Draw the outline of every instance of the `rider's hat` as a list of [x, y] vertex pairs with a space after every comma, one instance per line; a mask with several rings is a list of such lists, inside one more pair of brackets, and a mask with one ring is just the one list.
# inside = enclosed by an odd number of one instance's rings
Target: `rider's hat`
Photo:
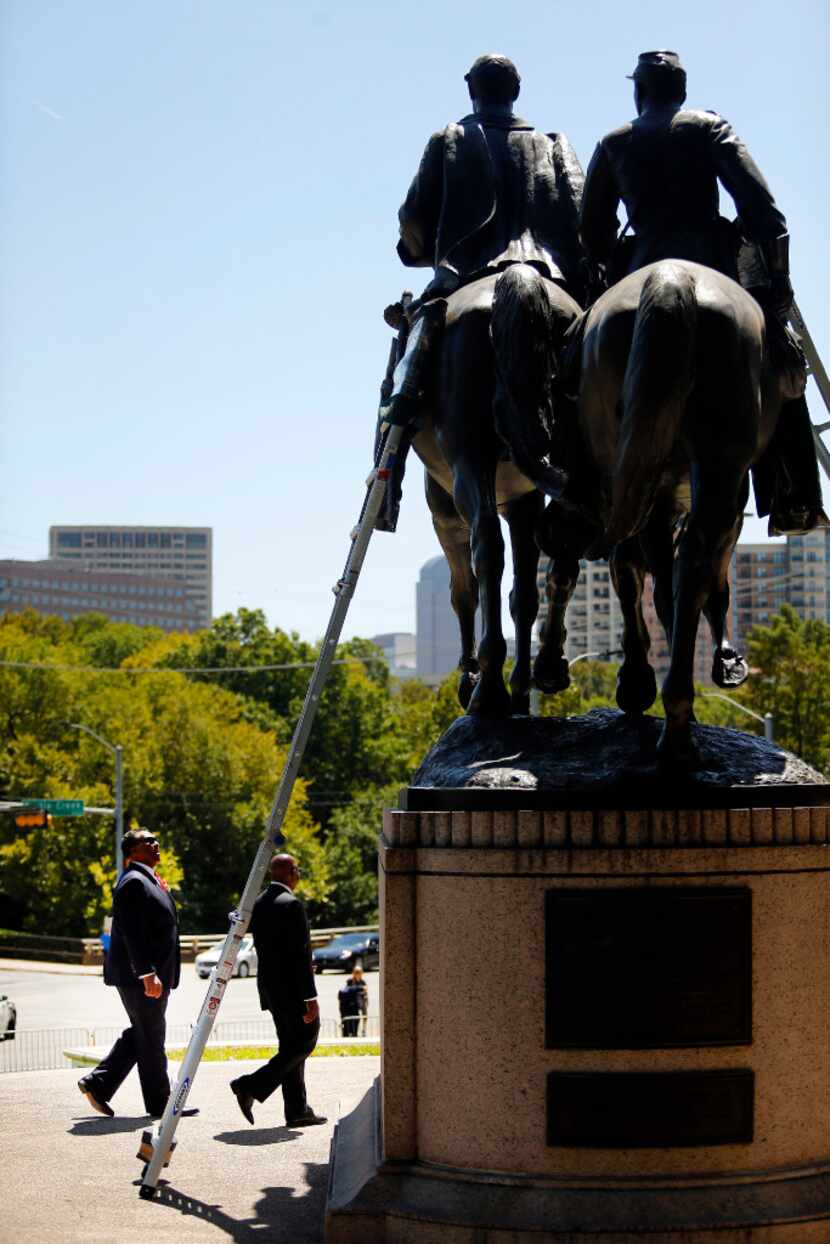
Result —
[[653, 81], [661, 78], [676, 77], [682, 77], [685, 84], [685, 72], [676, 52], [668, 50], [657, 50], [640, 53], [638, 57], [638, 61], [633, 74], [628, 76], [631, 80], [640, 81], [646, 80]]

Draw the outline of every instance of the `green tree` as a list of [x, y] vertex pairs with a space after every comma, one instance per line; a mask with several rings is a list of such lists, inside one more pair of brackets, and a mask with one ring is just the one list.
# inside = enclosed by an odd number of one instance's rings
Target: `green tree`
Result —
[[[129, 816], [159, 832], [173, 873], [181, 866], [183, 926], [190, 929], [225, 928], [228, 910], [235, 905], [266, 824], [284, 755], [272, 732], [244, 719], [249, 702], [232, 692], [192, 680], [180, 673], [80, 673], [59, 669], [0, 669], [0, 788], [6, 797], [76, 797], [93, 806], [113, 806], [113, 763], [111, 753], [87, 735], [72, 729], [69, 722], [81, 722], [124, 749], [125, 805]], [[19, 835], [10, 817], [0, 818], [0, 890], [23, 901], [26, 927], [37, 931], [76, 934], [96, 931], [109, 904], [114, 872], [113, 821], [90, 818], [55, 823], [47, 830]], [[61, 621], [24, 614], [0, 618], [0, 660], [64, 666], [88, 665], [77, 634]], [[289, 847], [302, 862], [304, 893], [322, 902], [328, 891], [326, 863], [317, 828], [307, 805], [306, 783], [296, 785], [284, 827]]]
[[830, 685], [830, 625], [820, 620], [801, 620], [792, 606], [785, 605], [767, 627], [754, 627], [749, 636], [748, 658], [754, 674], [743, 689], [743, 697], [748, 705], [761, 714], [769, 712], [773, 714], [776, 741], [822, 771], [830, 766], [830, 701], [827, 690]]

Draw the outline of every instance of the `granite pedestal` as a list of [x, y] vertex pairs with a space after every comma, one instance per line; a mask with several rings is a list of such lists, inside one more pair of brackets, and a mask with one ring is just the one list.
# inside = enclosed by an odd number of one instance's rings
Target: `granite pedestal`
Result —
[[545, 810], [541, 792], [410, 792], [410, 810], [386, 812], [380, 846], [382, 946], [382, 1075], [360, 1107], [338, 1124], [332, 1147], [326, 1236], [328, 1243], [509, 1244], [541, 1240], [612, 1244], [650, 1238], [672, 1244], [804, 1244], [830, 1241], [830, 850], [830, 800], [822, 789], [766, 785], [763, 792], [725, 793], [707, 807], [655, 806], [586, 806], [584, 792]]

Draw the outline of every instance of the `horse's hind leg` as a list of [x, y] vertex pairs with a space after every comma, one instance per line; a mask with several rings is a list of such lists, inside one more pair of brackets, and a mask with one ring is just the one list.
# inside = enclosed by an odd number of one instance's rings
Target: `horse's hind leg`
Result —
[[648, 659], [650, 640], [642, 609], [642, 597], [646, 567], [640, 540], [635, 537], [623, 542], [614, 549], [610, 562], [610, 571], [615, 591], [619, 600], [623, 617], [623, 644], [624, 658], [618, 672], [616, 697], [619, 707], [627, 713], [642, 714], [654, 703], [657, 693], [656, 677]]
[[504, 547], [495, 495], [495, 460], [488, 466], [480, 459], [465, 455], [454, 462], [454, 504], [469, 525], [473, 567], [479, 588], [482, 631], [478, 652], [480, 675], [469, 702], [468, 711], [475, 714], [505, 716], [511, 712], [511, 702], [503, 677], [506, 648], [501, 622], [501, 584], [504, 567]]
[[463, 708], [467, 708], [478, 677], [479, 666], [475, 654], [475, 615], [478, 602], [478, 586], [472, 567], [469, 528], [457, 511], [450, 494], [425, 471], [425, 490], [435, 532], [449, 565], [451, 602], [458, 620], [462, 648], [459, 664], [461, 675], [458, 691], [459, 700]]
[[691, 514], [680, 541], [675, 568], [674, 616], [670, 666], [662, 689], [665, 723], [657, 751], [664, 762], [692, 768], [696, 758], [691, 736], [694, 694], [693, 673], [695, 644], [701, 612], [718, 588], [719, 576], [733, 546], [736, 532], [736, 519], [745, 502], [746, 470], [728, 460], [696, 466], [692, 474], [693, 501]]
[[542, 551], [550, 557], [546, 574], [547, 608], [540, 638], [540, 648], [534, 663], [533, 676], [535, 686], [544, 694], [553, 694], [565, 690], [570, 684], [569, 666], [564, 654], [567, 635], [565, 624], [566, 611], [578, 580], [581, 558], [591, 539], [582, 528], [570, 525], [568, 515], [562, 512], [554, 501], [546, 507], [537, 529], [537, 541]]
[[710, 627], [714, 646], [712, 672], [713, 683], [724, 688], [740, 686], [748, 676], [749, 670], [746, 660], [730, 643], [726, 634], [726, 621], [728, 614], [730, 596], [728, 572], [733, 551], [742, 527], [743, 511], [748, 495], [748, 477], [744, 482], [741, 493], [740, 508], [730, 540], [725, 546], [715, 569], [715, 583], [703, 610]]
[[544, 502], [542, 495], [535, 490], [509, 503], [507, 510], [507, 520], [510, 532], [514, 572], [513, 585], [510, 595], [510, 607], [515, 629], [516, 647], [515, 663], [510, 679], [512, 712], [525, 715], [529, 714], [529, 696], [531, 681], [530, 655], [532, 628], [538, 612], [539, 600], [537, 581], [539, 550], [535, 537], [536, 526], [543, 512]]

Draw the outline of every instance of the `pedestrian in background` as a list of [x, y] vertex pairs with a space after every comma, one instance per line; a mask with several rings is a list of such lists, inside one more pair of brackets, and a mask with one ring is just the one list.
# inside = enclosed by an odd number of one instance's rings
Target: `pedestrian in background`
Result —
[[342, 1033], [344, 1037], [353, 1037], [358, 1035], [358, 1026], [362, 1027], [363, 1036], [366, 1032], [368, 1008], [368, 988], [363, 976], [362, 966], [356, 965], [347, 983], [338, 993], [338, 1001], [341, 1019]]
[[[162, 1116], [170, 1093], [165, 1046], [167, 1004], [170, 992], [178, 986], [181, 973], [177, 909], [165, 882], [155, 872], [160, 856], [158, 840], [146, 827], [129, 830], [121, 840], [125, 867], [115, 886], [110, 941], [104, 964], [104, 983], [117, 989], [130, 1022], [102, 1062], [78, 1082], [79, 1089], [96, 1112], [113, 1117], [110, 1100], [133, 1067], [137, 1065], [145, 1109], [153, 1118]], [[197, 1108], [182, 1111], [183, 1115], [196, 1115]]]

